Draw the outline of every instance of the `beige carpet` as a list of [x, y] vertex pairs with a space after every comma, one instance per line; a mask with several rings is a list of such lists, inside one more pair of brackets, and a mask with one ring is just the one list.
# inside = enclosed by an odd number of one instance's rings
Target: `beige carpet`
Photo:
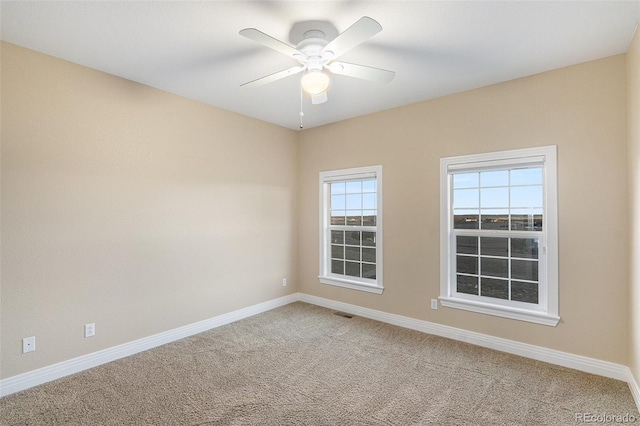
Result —
[[4, 425], [315, 425], [403, 425], [422, 424], [457, 425], [576, 425], [576, 413], [633, 415], [640, 424], [640, 416], [625, 383], [498, 352], [357, 317], [347, 318], [335, 315], [330, 310], [302, 303], [295, 303], [238, 322], [0, 399], [0, 422]]

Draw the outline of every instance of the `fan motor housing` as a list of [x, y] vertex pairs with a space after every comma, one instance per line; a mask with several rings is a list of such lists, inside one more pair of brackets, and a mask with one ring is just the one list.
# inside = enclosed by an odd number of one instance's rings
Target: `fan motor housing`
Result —
[[319, 56], [321, 51], [328, 43], [325, 37], [325, 33], [319, 30], [309, 30], [304, 33], [304, 39], [297, 44], [296, 48], [310, 56]]

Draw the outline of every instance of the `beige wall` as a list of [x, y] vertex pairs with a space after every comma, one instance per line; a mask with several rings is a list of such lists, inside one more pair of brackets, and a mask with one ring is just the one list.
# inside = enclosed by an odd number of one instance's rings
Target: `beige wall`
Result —
[[[218, 109], [18, 47], [2, 43], [2, 122], [2, 251], [1, 374], [4, 378], [293, 293], [296, 270], [295, 206], [297, 165], [297, 133]], [[21, 338], [35, 335], [37, 352], [21, 355]], [[83, 324], [95, 321], [97, 336], [84, 339]], [[292, 285], [282, 288], [281, 279], [288, 276]]]
[[627, 54], [627, 67], [628, 139], [629, 191], [629, 218], [630, 238], [629, 263], [629, 307], [630, 311], [629, 320], [629, 365], [637, 383], [640, 383], [640, 30], [636, 29], [635, 35]]
[[[299, 168], [299, 290], [305, 293], [446, 325], [626, 365], [628, 352], [627, 251], [626, 83], [625, 54], [603, 59], [305, 131], [300, 135]], [[546, 145], [558, 145], [559, 217], [559, 309], [562, 320], [556, 328], [441, 307], [436, 311], [429, 310], [429, 299], [439, 296], [439, 161], [440, 157]], [[318, 280], [318, 171], [375, 164], [382, 164], [384, 175], [384, 294], [377, 295], [320, 284]]]
[[[1, 379], [265, 301], [296, 291], [626, 365], [630, 359], [637, 377], [640, 363], [640, 312], [633, 308], [629, 327], [627, 272], [628, 221], [638, 223], [638, 207], [629, 219], [626, 196], [638, 192], [638, 78], [625, 85], [627, 69], [638, 70], [638, 35], [632, 53], [608, 58], [297, 133], [208, 106], [8, 44], [2, 43], [2, 171], [2, 246]], [[439, 159], [445, 156], [558, 144], [560, 244], [560, 324], [555, 328], [440, 307], [437, 311], [429, 310], [429, 299], [439, 295]], [[385, 292], [380, 296], [318, 283], [318, 171], [375, 164], [384, 166], [385, 260]], [[627, 94], [631, 92], [629, 130], [630, 175], [637, 178], [627, 189]], [[37, 352], [21, 355], [21, 338], [36, 335]], [[83, 324], [95, 321], [98, 336], [83, 339]], [[630, 285], [636, 306], [640, 305], [638, 272]], [[631, 244], [640, 245], [637, 226]], [[290, 286], [281, 288], [281, 278], [289, 277]]]

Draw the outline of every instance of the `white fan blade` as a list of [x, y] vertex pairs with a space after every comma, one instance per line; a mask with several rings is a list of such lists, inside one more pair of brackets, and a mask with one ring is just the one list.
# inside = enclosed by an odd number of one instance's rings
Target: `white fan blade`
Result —
[[249, 39], [264, 45], [270, 48], [280, 52], [286, 55], [291, 57], [295, 57], [295, 55], [301, 55], [306, 56], [304, 53], [287, 44], [264, 33], [254, 28], [248, 28], [240, 31], [239, 34]]
[[327, 90], [316, 95], [313, 95], [311, 96], [312, 104], [316, 105], [317, 104], [321, 104], [327, 102]]
[[382, 30], [382, 26], [376, 21], [371, 18], [364, 16], [357, 21], [350, 27], [339, 35], [322, 49], [322, 52], [332, 52], [333, 54], [332, 59], [337, 58], [351, 49], [370, 38]]
[[302, 72], [305, 68], [302, 66], [296, 66], [291, 68], [271, 74], [269, 75], [240, 85], [240, 87], [258, 87], [295, 74]]
[[389, 83], [395, 77], [395, 72], [387, 70], [366, 66], [342, 62], [333, 62], [327, 67], [331, 72], [335, 74], [343, 75], [380, 83]]

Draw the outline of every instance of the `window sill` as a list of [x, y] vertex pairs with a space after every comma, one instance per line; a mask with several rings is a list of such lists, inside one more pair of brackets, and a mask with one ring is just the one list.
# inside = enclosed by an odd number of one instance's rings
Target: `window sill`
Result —
[[382, 286], [372, 285], [356, 281], [338, 279], [330, 277], [319, 276], [318, 278], [320, 282], [324, 284], [331, 285], [357, 290], [378, 294], [382, 294], [384, 289]]
[[523, 321], [556, 327], [561, 317], [554, 315], [550, 315], [545, 313], [512, 308], [464, 300], [447, 297], [440, 297], [439, 300], [443, 306], [496, 316]]

